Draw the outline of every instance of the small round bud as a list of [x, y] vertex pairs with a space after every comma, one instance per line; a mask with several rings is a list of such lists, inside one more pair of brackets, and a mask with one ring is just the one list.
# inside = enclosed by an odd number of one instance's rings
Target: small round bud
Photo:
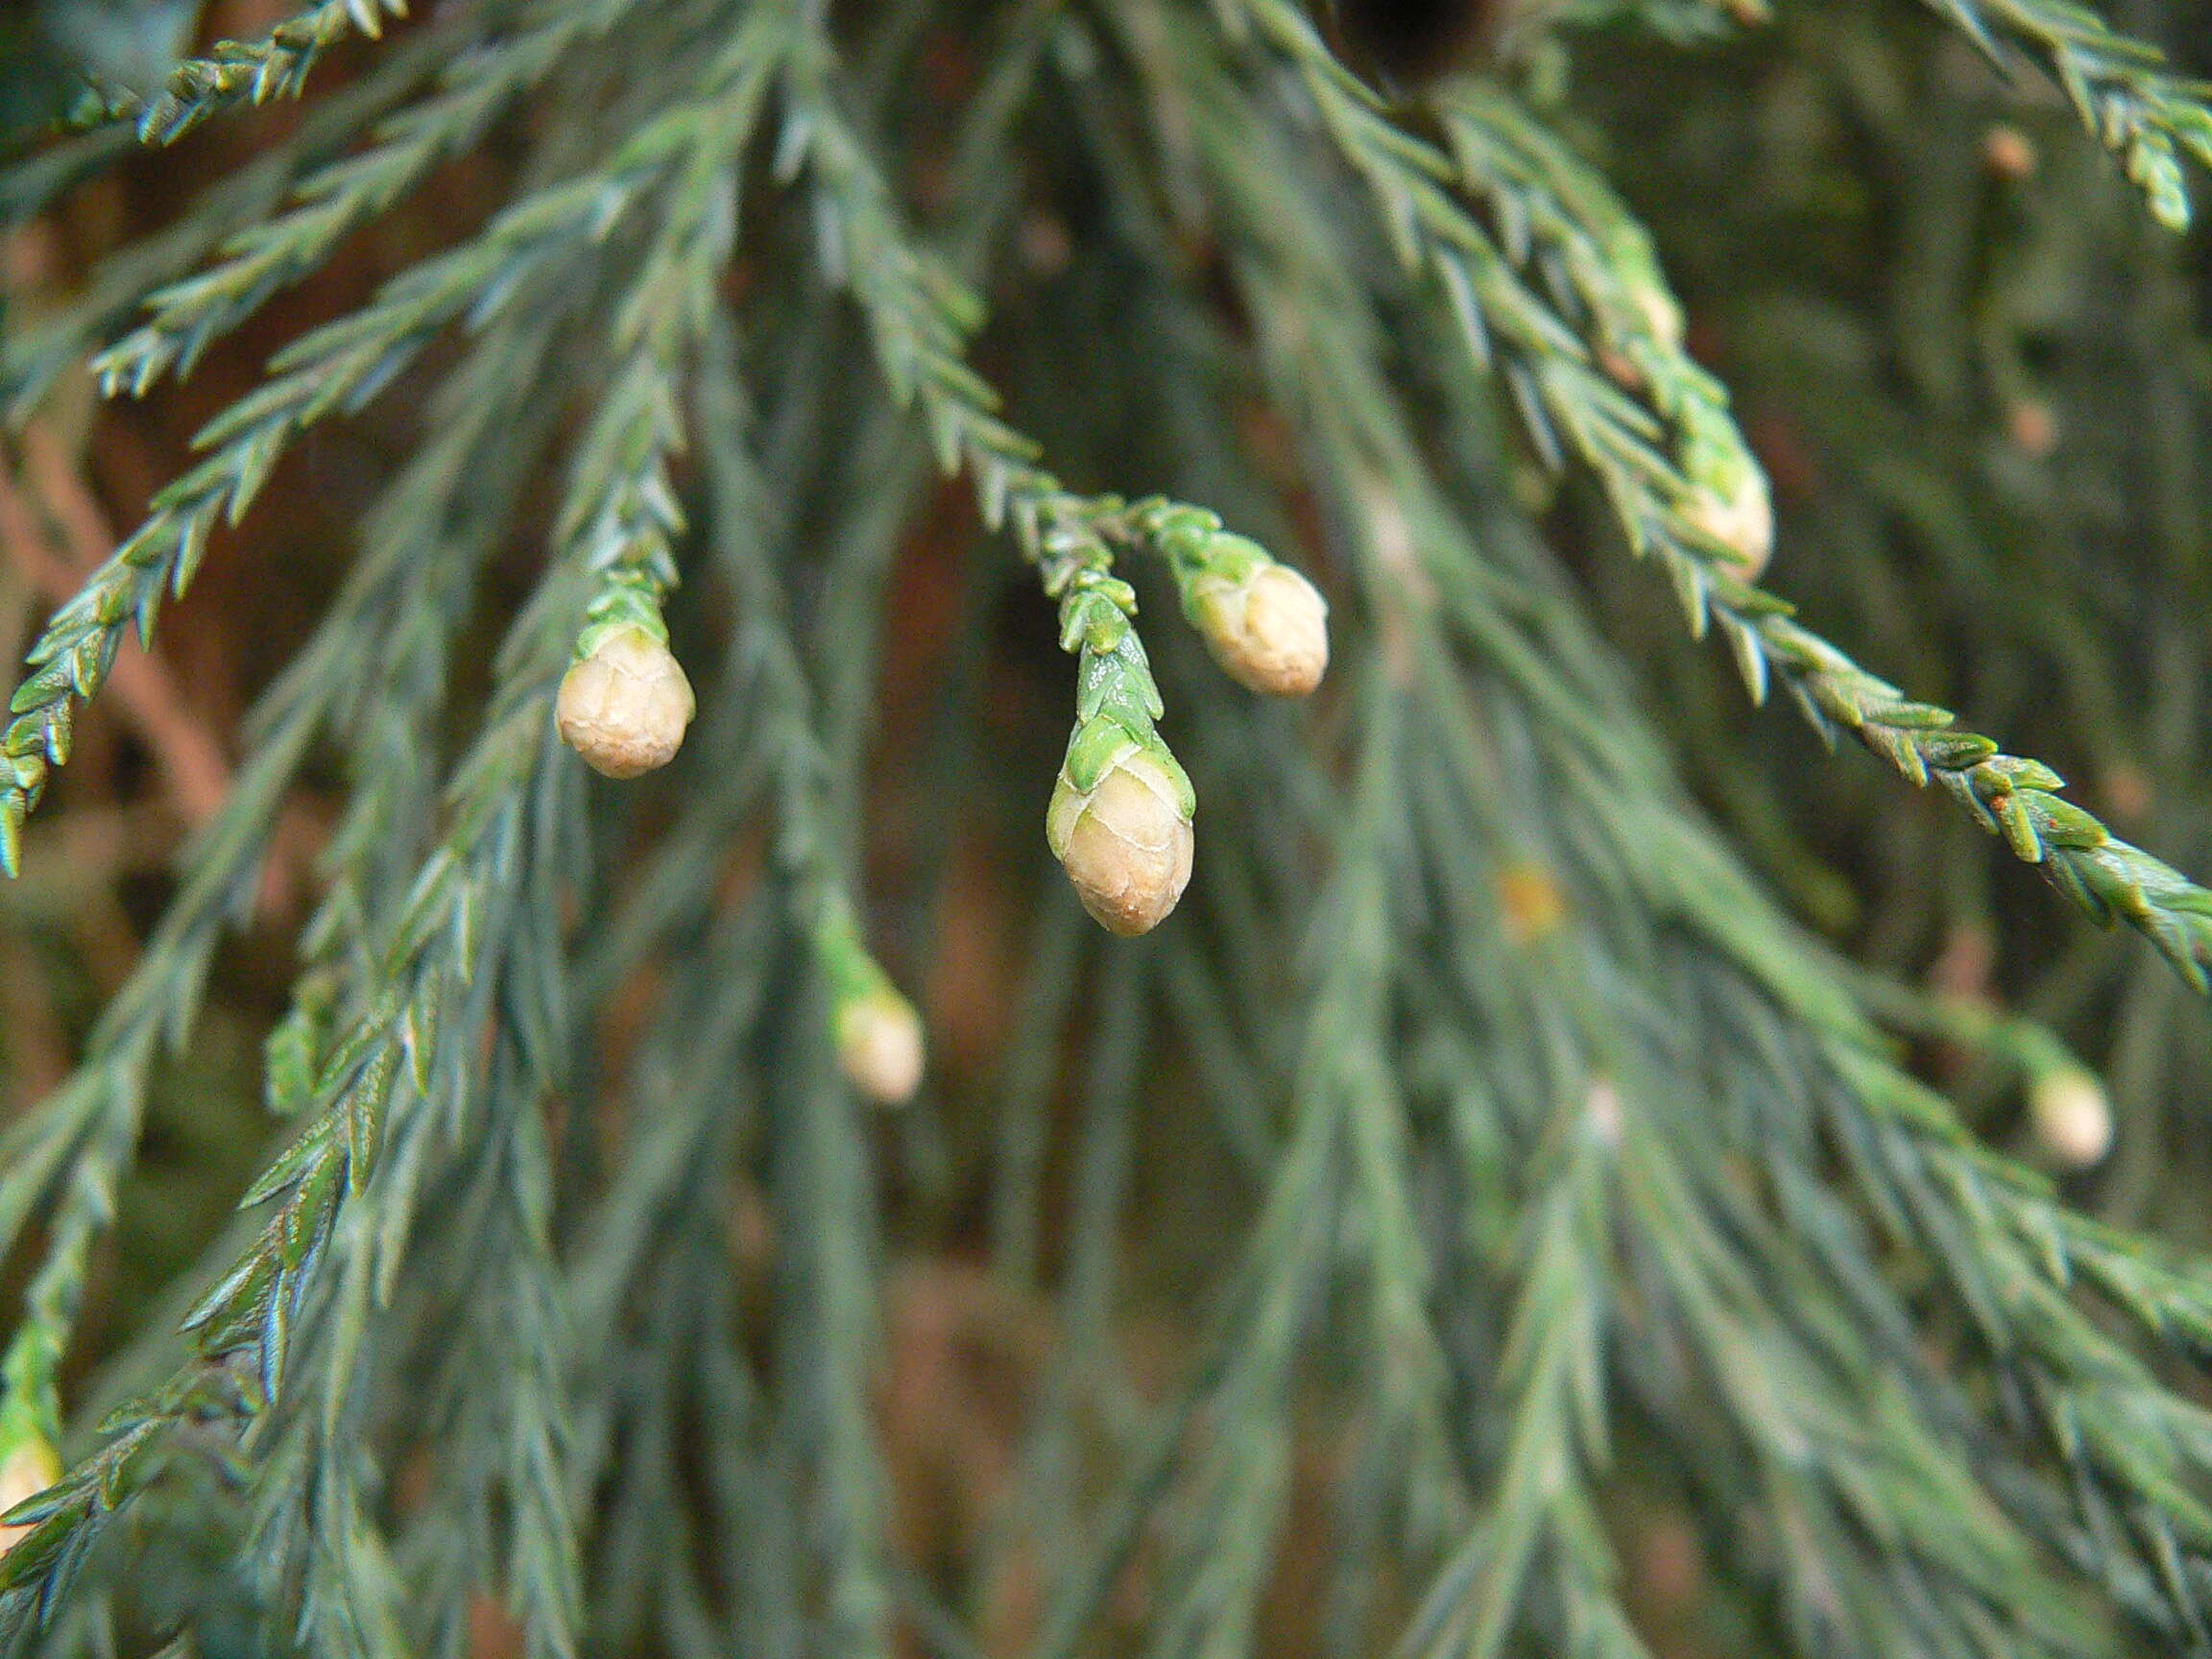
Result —
[[1686, 506], [1684, 516], [1689, 523], [1731, 551], [1729, 572], [1745, 581], [1755, 580], [1767, 565], [1773, 546], [1774, 517], [1767, 481], [1758, 468], [1745, 464], [1732, 488], [1725, 491], [1708, 486], [1698, 488]]
[[925, 1041], [921, 1018], [906, 998], [886, 985], [844, 1000], [835, 1011], [835, 1035], [839, 1064], [848, 1080], [865, 1096], [885, 1106], [901, 1105], [911, 1099], [920, 1085], [925, 1066]]
[[1991, 173], [2003, 178], [2015, 180], [2027, 179], [2034, 173], [2038, 158], [2033, 141], [2016, 128], [2007, 124], [1997, 124], [1989, 128], [1983, 140], [1982, 153], [1984, 163]]
[[666, 764], [677, 753], [696, 708], [693, 692], [682, 667], [668, 648], [639, 627], [624, 625], [604, 636], [588, 658], [571, 665], [561, 683], [556, 708], [560, 735], [595, 770], [611, 778], [631, 779]]
[[2041, 460], [2048, 458], [2056, 449], [2059, 437], [2057, 418], [2050, 404], [2038, 398], [2025, 398], [2013, 404], [2007, 414], [2007, 433], [2012, 445], [2031, 459]]
[[1190, 877], [1195, 841], [1177, 781], [1160, 761], [1134, 742], [1105, 769], [1092, 791], [1078, 791], [1062, 770], [1047, 814], [1047, 839], [1088, 913], [1110, 931], [1125, 937], [1146, 933], [1175, 907]]
[[1318, 685], [1328, 663], [1327, 604], [1306, 577], [1285, 565], [1268, 563], [1239, 579], [1202, 573], [1191, 585], [1187, 610], [1219, 666], [1240, 685], [1253, 691], [1275, 696], [1305, 696]]
[[[17, 1445], [0, 1463], [0, 1514], [7, 1511], [58, 1482], [63, 1473], [56, 1451], [43, 1435], [35, 1433]], [[0, 1526], [0, 1556], [4, 1554], [33, 1529], [29, 1526]]]
[[2047, 1152], [2069, 1169], [2085, 1170], [2101, 1163], [2109, 1151], [2113, 1137], [2113, 1121], [2108, 1098], [2100, 1081], [2086, 1070], [2068, 1066], [2046, 1071], [2032, 1079], [2029, 1095], [2030, 1114], [2036, 1138]]

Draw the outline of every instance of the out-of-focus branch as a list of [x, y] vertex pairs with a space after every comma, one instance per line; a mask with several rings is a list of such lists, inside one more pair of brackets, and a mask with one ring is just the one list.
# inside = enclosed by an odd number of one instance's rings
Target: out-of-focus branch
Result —
[[[17, 464], [10, 475], [0, 475], [0, 538], [10, 561], [40, 597], [56, 605], [65, 603], [117, 542], [111, 527], [53, 435], [35, 422], [22, 434]], [[191, 709], [174, 675], [160, 658], [149, 652], [117, 657], [110, 682], [127, 719], [153, 752], [178, 814], [188, 828], [197, 828], [214, 813], [229, 784], [229, 765], [213, 732]]]

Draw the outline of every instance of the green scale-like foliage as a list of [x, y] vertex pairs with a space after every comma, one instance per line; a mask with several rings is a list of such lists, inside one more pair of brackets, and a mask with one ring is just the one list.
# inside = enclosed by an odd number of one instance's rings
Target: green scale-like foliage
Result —
[[[0, 179], [0, 211], [21, 224], [138, 145], [165, 148], [240, 106], [304, 99], [261, 153], [0, 344], [0, 400], [22, 422], [87, 367], [100, 397], [160, 397], [454, 164], [481, 159], [498, 197], [277, 352], [260, 384], [204, 422], [198, 454], [43, 626], [0, 743], [0, 858], [12, 874], [82, 709], [286, 465], [380, 398], [421, 411], [343, 556], [344, 577], [246, 725], [225, 798], [73, 1070], [0, 1137], [0, 1240], [22, 1263], [23, 1311], [0, 1358], [0, 1653], [2096, 1655], [2212, 1650], [2212, 1267], [2147, 1192], [2140, 1152], [2121, 1227], [1978, 1133], [2018, 1079], [2109, 1109], [2056, 1025], [2081, 1028], [2097, 987], [2120, 984], [2123, 1137], [2199, 1135], [2212, 894], [1924, 697], [1973, 705], [2022, 651], [2062, 665], [2051, 699], [2121, 746], [2129, 641], [2094, 610], [2087, 512], [1981, 465], [1985, 425], [1959, 390], [1974, 363], [2016, 399], [2034, 309], [2007, 273], [2113, 262], [2168, 300], [2152, 326], [2125, 320], [2162, 413], [2160, 565], [2140, 604], [2180, 606], [2157, 692], [2162, 754], [2200, 765], [2211, 447], [2177, 434], [2210, 397], [2185, 277], [2190, 164], [2212, 162], [2204, 91], [2086, 9], [1716, 8], [1696, 0], [1502, 8], [1436, 75], [1371, 67], [1344, 31], [1290, 0], [461, 0], [326, 3], [177, 66], [156, 86], [95, 81], [50, 135]], [[291, 996], [265, 1046], [273, 1121], [243, 1212], [113, 1354], [85, 1355], [85, 1310], [175, 1054], [196, 1041], [221, 946], [252, 909], [281, 817], [334, 759], [343, 809], [328, 827]], [[892, 1335], [917, 1271], [974, 1277], [1040, 1340], [1013, 1421], [984, 1450], [914, 1445]], [[2084, 922], [2141, 937], [2085, 941], [2014, 1008], [1925, 984], [1911, 950], [1860, 941], [1863, 961], [1791, 917], [1847, 933], [1853, 831], [1947, 849], [1908, 868], [1890, 937]], [[974, 924], [940, 866], [971, 840], [1031, 916], [989, 1080], [934, 1069], [912, 1105], [912, 1004]], [[621, 651], [684, 686], [684, 737], [651, 779], [591, 779], [574, 703]], [[1838, 240], [1834, 132], [1802, 114], [1851, 108], [1893, 201], [1864, 293], [1807, 251]], [[1952, 108], [2018, 101], [2063, 201], [1990, 224], [1959, 179], [2026, 169]], [[1066, 739], [1009, 738], [984, 684], [1011, 627], [1074, 659], [1054, 668]], [[1751, 445], [1725, 383], [1815, 433], [1839, 518], [1807, 523]], [[1942, 788], [1956, 822], [1785, 739], [1751, 709], [1778, 684], [1821, 735]], [[1310, 702], [1233, 685], [1218, 663], [1287, 641], [1329, 677]], [[1048, 849], [1093, 911], [1134, 847], [1143, 941], [1093, 930]], [[1663, 1507], [1695, 1584], [1655, 1599], [1636, 1517]], [[950, 659], [937, 705], [881, 707], [887, 663]], [[982, 1514], [929, 1508], [927, 1459], [966, 1457]], [[1971, 1059], [1949, 1096], [1900, 1036]], [[2057, 892], [2012, 896], [1989, 854], [2037, 868]], [[1727, 375], [1662, 269], [1693, 273], [1691, 315], [1718, 320]], [[957, 566], [913, 567], [917, 541], [981, 543]], [[1968, 302], [1928, 274], [1984, 270], [1994, 297]], [[1740, 687], [1681, 648], [1716, 631]], [[2169, 819], [2182, 863], [2209, 855], [2200, 822]], [[2134, 380], [2093, 389], [2117, 427]]]

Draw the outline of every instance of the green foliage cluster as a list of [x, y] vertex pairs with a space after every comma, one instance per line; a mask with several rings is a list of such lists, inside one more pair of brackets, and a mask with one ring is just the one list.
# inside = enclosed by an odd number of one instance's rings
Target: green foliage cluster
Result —
[[[2116, 209], [2103, 147], [2174, 230], [2186, 228], [2186, 160], [2212, 161], [2204, 90], [2086, 11], [2046, 0], [1813, 9], [1727, 52], [1663, 42], [1756, 25], [1685, 0], [1516, 12], [1482, 57], [1399, 94], [1293, 0], [916, 0], [834, 16], [816, 0], [469, 0], [402, 23], [370, 0], [311, 7], [137, 93], [107, 90], [0, 182], [17, 223], [137, 143], [164, 145], [240, 105], [305, 95], [302, 115], [251, 165], [94, 270], [73, 308], [0, 344], [0, 406], [28, 419], [87, 359], [109, 398], [181, 379], [349, 239], [494, 138], [512, 148], [504, 196], [354, 309], [308, 328], [43, 629], [0, 741], [0, 861], [68, 757], [76, 712], [324, 424], [404, 394], [421, 410], [413, 448], [363, 519], [342, 587], [263, 696], [230, 791], [76, 1070], [0, 1137], [0, 1244], [29, 1262], [23, 1313], [0, 1358], [0, 1479], [21, 1531], [0, 1559], [0, 1651], [12, 1657], [174, 1645], [346, 1658], [479, 1651], [494, 1598], [532, 1659], [584, 1654], [1943, 1655], [2212, 1649], [2212, 1263], [2151, 1229], [2112, 1225], [1994, 1149], [1967, 1119], [2020, 1080], [2109, 1109], [2023, 986], [2010, 1012], [1851, 961], [1769, 897], [1844, 931], [1827, 860], [1855, 802], [1877, 829], [1913, 808], [1758, 726], [1711, 662], [1653, 635], [1661, 576], [1752, 704], [1777, 683], [1819, 732], [1960, 806], [1942, 869], [1910, 869], [1909, 926], [1924, 933], [2000, 889], [1992, 850], [2038, 869], [2077, 913], [2140, 935], [2075, 978], [2204, 989], [2212, 894], [2060, 793], [2058, 774], [1859, 664], [1947, 661], [1935, 629], [1967, 615], [1972, 661], [2044, 653], [2110, 736], [2116, 656], [2049, 594], [2095, 529], [2018, 469], [1920, 462], [1923, 427], [1962, 451], [1987, 435], [1961, 391], [1980, 360], [2015, 395], [2036, 373], [1993, 300], [1981, 328], [1945, 312], [1979, 238], [2179, 293], [2173, 245]], [[84, 1306], [170, 1058], [195, 1040], [219, 943], [251, 910], [282, 808], [334, 757], [348, 783], [285, 1018], [267, 1045], [275, 1144], [175, 1309], [64, 1402]], [[1053, 1332], [984, 1525], [902, 1546], [912, 1497], [881, 1399], [886, 1312], [904, 1265], [985, 1246], [989, 1276]], [[1010, 1039], [984, 1099], [929, 1085], [887, 1125], [877, 1100], [931, 929], [957, 929], [944, 885], [872, 892], [885, 798], [914, 864], [968, 836], [1020, 848], [1033, 905]], [[1780, 156], [1822, 97], [1858, 97], [1908, 251], [1863, 279], [1919, 297], [1877, 349], [1809, 250], [1876, 217], [1792, 194], [1819, 167], [1745, 169], [1738, 81], [1780, 91], [1756, 117]], [[2068, 105], [2095, 144], [2045, 122], [2094, 235], [1976, 223], [1984, 129], [1905, 84], [1992, 73], [1960, 44]], [[962, 476], [991, 541], [968, 561], [946, 705], [925, 735], [878, 745], [877, 677], [908, 638], [896, 562]], [[681, 752], [649, 780], [595, 781], [561, 740], [563, 687], [617, 635], [674, 656], [698, 687]], [[1307, 569], [1333, 601], [1329, 679], [1315, 703], [1255, 698], [1199, 650], [1235, 665], [1218, 594]], [[1743, 395], [1829, 421], [1837, 495], [1860, 516], [1818, 526], [1770, 484], [1662, 261], [1689, 272]], [[982, 752], [975, 691], [997, 613], [1077, 659], [1056, 777], [1050, 749]], [[1106, 940], [1080, 863], [1139, 821], [1198, 874], [1175, 916], [1144, 941]], [[1704, 1560], [1695, 1632], [1670, 1647], [1637, 1596], [1623, 1516], [1656, 1489], [1680, 1510]], [[2179, 298], [2131, 328], [2145, 380], [2093, 376], [2106, 407], [2172, 373], [2170, 413], [2212, 400]], [[2202, 602], [2205, 445], [2166, 455], [2164, 581]], [[1269, 1634], [1286, 1538], [1316, 1533], [1307, 1628]], [[2170, 1000], [2133, 1021], [2133, 1073], [2191, 1026]], [[1935, 1039], [1980, 1068], [1951, 1096], [1898, 1038]], [[1781, 498], [1780, 569], [1809, 577], [1802, 613], [1761, 586]], [[1129, 1334], [1164, 1308], [1172, 1375], [1132, 1357]], [[1932, 574], [1886, 559], [1885, 525], [1942, 550]], [[1325, 1449], [1326, 1514], [1301, 1507], [1300, 1467]], [[489, 692], [464, 691], [478, 631], [494, 627]], [[501, 600], [495, 570], [534, 546], [530, 589]], [[309, 75], [343, 50], [352, 78], [326, 91]]]

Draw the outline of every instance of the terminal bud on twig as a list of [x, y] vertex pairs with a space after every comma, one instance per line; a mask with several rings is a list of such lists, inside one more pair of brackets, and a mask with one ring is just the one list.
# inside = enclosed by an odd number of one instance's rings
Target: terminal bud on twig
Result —
[[2056, 1161], [2071, 1169], [2083, 1170], [2099, 1165], [2109, 1151], [2113, 1137], [2113, 1120], [2108, 1097], [2099, 1078], [2077, 1066], [2064, 1066], [2045, 1071], [2033, 1078], [2029, 1091], [2030, 1116], [2037, 1141]]
[[849, 1081], [866, 1097], [885, 1106], [902, 1105], [913, 1097], [924, 1075], [926, 1051], [923, 1024], [916, 1008], [887, 982], [875, 990], [841, 1002], [835, 1012], [835, 1036], [839, 1065]]
[[[1091, 542], [1066, 538], [1072, 556], [1046, 569], [1046, 591], [1060, 601], [1061, 648], [1079, 654], [1076, 719], [1046, 812], [1046, 839], [1089, 914], [1111, 932], [1125, 937], [1146, 933], [1173, 910], [1191, 877], [1195, 790], [1155, 727], [1166, 710], [1134, 622], [1136, 593], [1112, 572], [1110, 559], [1094, 532]], [[1211, 571], [1238, 583], [1273, 562], [1255, 544], [1222, 534], [1218, 517], [1206, 511], [1156, 498], [1128, 509], [1112, 506], [1123, 533], [1153, 546], [1168, 563], [1193, 622], [1193, 584]], [[1248, 602], [1218, 599], [1223, 634], [1244, 637], [1278, 624], [1271, 613], [1253, 619]], [[1241, 543], [1250, 555], [1218, 562], [1210, 553], [1224, 542]]]
[[610, 778], [632, 779], [666, 764], [678, 752], [695, 709], [694, 694], [683, 668], [665, 643], [638, 625], [625, 624], [603, 633], [583, 659], [570, 666], [561, 684], [556, 706], [560, 734], [593, 769]]
[[1047, 840], [1089, 914], [1110, 931], [1125, 937], [1146, 933], [1172, 911], [1190, 878], [1193, 858], [1195, 796], [1186, 774], [1161, 742], [1142, 743], [1116, 723], [1101, 719], [1078, 728], [1070, 742], [1047, 812]]
[[1244, 687], [1270, 696], [1306, 696], [1318, 685], [1329, 661], [1326, 601], [1302, 574], [1277, 562], [1258, 541], [1223, 529], [1214, 514], [1184, 506], [1157, 502], [1138, 508], [1139, 521], [1167, 561], [1178, 586], [1184, 613], [1200, 634], [1218, 665]]
[[912, 1098], [922, 1082], [926, 1064], [926, 1044], [922, 1018], [865, 947], [851, 909], [841, 896], [828, 901], [814, 937], [817, 954], [830, 989], [832, 1032], [839, 1067], [849, 1082], [866, 1098], [884, 1106], [901, 1106]]
[[1184, 608], [1216, 661], [1231, 678], [1250, 690], [1273, 696], [1298, 697], [1310, 694], [1320, 684], [1328, 662], [1327, 603], [1304, 575], [1259, 553], [1261, 561], [1239, 576], [1210, 568], [1193, 577], [1185, 591]]

